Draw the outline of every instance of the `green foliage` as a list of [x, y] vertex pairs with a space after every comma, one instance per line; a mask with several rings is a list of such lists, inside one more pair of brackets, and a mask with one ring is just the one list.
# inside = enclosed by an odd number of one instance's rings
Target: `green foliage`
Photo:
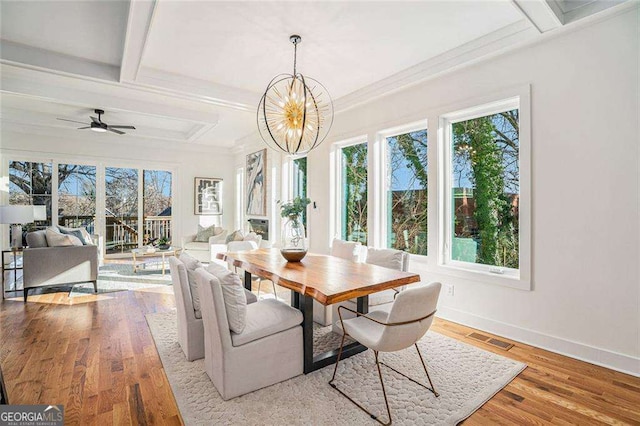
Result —
[[154, 243], [157, 246], [165, 245], [169, 245], [170, 243], [170, 239], [164, 236], [155, 240]]
[[300, 198], [302, 197], [297, 197], [289, 202], [281, 204], [281, 217], [288, 217], [292, 219], [295, 217], [298, 218], [300, 217], [302, 213], [306, 211], [306, 208], [311, 201], [308, 197]]
[[[454, 146], [454, 154], [459, 158], [464, 157], [470, 164], [472, 173], [467, 177], [474, 183], [474, 197], [475, 203], [474, 218], [477, 224], [477, 239], [479, 243], [476, 263], [518, 268], [519, 262], [517, 217], [514, 213], [509, 197], [505, 192], [506, 187], [518, 189], [517, 151], [518, 145], [517, 110], [484, 117], [453, 124]], [[496, 122], [506, 123], [500, 130], [496, 126]], [[506, 165], [516, 163], [510, 168]]]
[[363, 244], [367, 244], [367, 143], [363, 143], [342, 148], [343, 182], [343, 233], [342, 237], [346, 240], [363, 242]]

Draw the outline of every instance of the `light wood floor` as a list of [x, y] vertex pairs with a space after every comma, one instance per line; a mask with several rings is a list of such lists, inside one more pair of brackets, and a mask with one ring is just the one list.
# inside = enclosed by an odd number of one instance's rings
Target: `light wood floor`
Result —
[[[145, 319], [145, 313], [171, 310], [175, 304], [170, 286], [142, 290], [69, 298], [67, 292], [30, 296], [27, 305], [22, 302], [21, 295], [0, 303], [0, 362], [7, 384], [10, 402], [17, 404], [64, 404], [67, 425], [108, 424], [181, 424], [181, 419]], [[467, 337], [474, 329], [437, 319], [432, 330], [476, 346], [527, 363], [529, 367], [464, 423], [469, 425], [482, 424], [640, 424], [640, 379], [512, 341], [514, 347], [506, 351]], [[270, 291], [270, 283], [264, 282], [261, 290]]]

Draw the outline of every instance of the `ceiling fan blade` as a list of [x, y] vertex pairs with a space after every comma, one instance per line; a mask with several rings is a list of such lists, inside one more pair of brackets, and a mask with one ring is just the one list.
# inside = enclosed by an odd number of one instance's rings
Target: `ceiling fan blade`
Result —
[[70, 122], [82, 124], [86, 124], [86, 122], [83, 122], [72, 120], [60, 118], [57, 118], [57, 120]]
[[88, 126], [86, 127], [76, 128], [79, 130], [86, 129], [90, 129], [91, 127], [92, 126]]
[[91, 116], [90, 115], [91, 120], [95, 123], [101, 124], [99, 123], [101, 123], [98, 119], [98, 118]]
[[110, 128], [111, 127], [107, 127], [107, 130], [114, 133], [122, 135], [123, 134], [125, 134], [125, 132], [124, 132]]
[[110, 130], [111, 128], [116, 129], [130, 129], [134, 130], [137, 129], [133, 126], [123, 125], [109, 125], [107, 126]]

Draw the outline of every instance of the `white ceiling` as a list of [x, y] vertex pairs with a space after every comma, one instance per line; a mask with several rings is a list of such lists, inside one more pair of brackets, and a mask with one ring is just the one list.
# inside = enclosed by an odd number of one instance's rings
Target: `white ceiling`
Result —
[[289, 34], [300, 34], [303, 41], [298, 48], [298, 71], [320, 80], [335, 99], [522, 19], [522, 15], [508, 0], [490, 1], [378, 2], [195, 2], [186, 7], [182, 2], [161, 2], [157, 5], [143, 59], [144, 66], [159, 70], [256, 92], [263, 92], [271, 78], [280, 73], [292, 73], [293, 47], [289, 41]]
[[5, 40], [50, 51], [117, 66], [121, 63], [129, 4], [129, 1], [110, 1], [84, 0], [82, 1], [2, 1], [0, 8], [1, 16], [0, 37]]
[[354, 1], [185, 1], [163, 0], [0, 1], [0, 123], [3, 128], [69, 136], [78, 134], [71, 123], [57, 122], [56, 117], [84, 119], [96, 108], [105, 109], [107, 122], [135, 125], [138, 129], [121, 138], [145, 144], [151, 139], [228, 148], [256, 131], [255, 108], [269, 80], [277, 74], [291, 71], [293, 51], [288, 35], [298, 33], [304, 38], [298, 50], [298, 71], [324, 83], [339, 111], [508, 49], [536, 40], [543, 34], [621, 3], [625, 0], [594, 0]]

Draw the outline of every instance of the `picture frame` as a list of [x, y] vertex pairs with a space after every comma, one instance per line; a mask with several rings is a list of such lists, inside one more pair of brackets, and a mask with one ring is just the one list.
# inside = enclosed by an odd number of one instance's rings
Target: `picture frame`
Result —
[[267, 148], [250, 154], [246, 156], [246, 166], [245, 171], [246, 181], [246, 214], [249, 216], [260, 216], [265, 217], [267, 214], [267, 190], [266, 186], [267, 180]]
[[223, 215], [223, 202], [222, 195], [223, 179], [219, 178], [214, 178], [196, 177], [194, 180], [194, 215]]

